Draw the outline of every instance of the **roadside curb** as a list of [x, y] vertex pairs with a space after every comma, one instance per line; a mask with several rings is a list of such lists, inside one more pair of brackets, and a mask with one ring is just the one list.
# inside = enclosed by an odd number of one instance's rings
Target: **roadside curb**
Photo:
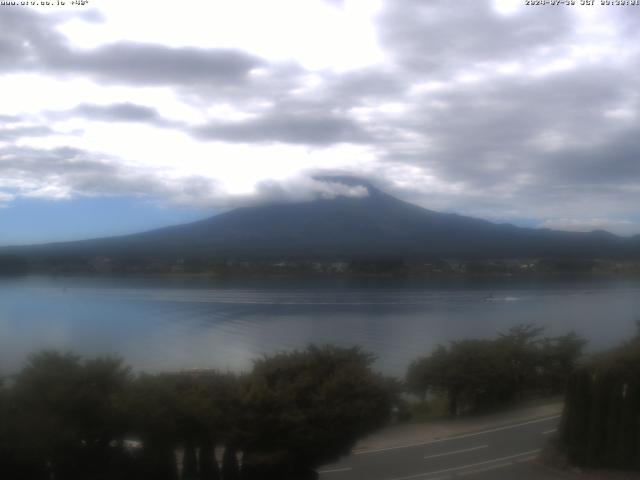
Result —
[[476, 435], [490, 431], [497, 431], [555, 418], [561, 418], [563, 403], [555, 403], [541, 407], [529, 408], [516, 411], [511, 411], [501, 415], [493, 415], [463, 419], [456, 419], [395, 426], [390, 427], [362, 440], [352, 451], [355, 456], [389, 450], [393, 450], [451, 440], [462, 437]]

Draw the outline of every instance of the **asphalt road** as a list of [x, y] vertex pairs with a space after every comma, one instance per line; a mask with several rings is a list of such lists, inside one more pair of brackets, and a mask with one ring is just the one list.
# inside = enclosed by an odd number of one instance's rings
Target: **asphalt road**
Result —
[[514, 424], [498, 426], [483, 431], [449, 437], [415, 445], [359, 452], [350, 456], [335, 464], [323, 467], [320, 471], [320, 480], [441, 480], [468, 477], [475, 480], [501, 479], [532, 480], [561, 478], [535, 461], [544, 445], [556, 430], [559, 416], [534, 419]]

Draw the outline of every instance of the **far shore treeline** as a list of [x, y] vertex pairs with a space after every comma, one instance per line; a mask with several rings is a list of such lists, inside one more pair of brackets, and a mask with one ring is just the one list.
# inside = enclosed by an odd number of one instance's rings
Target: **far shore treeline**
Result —
[[120, 360], [112, 358], [84, 359], [73, 354], [47, 351], [32, 355], [17, 374], [4, 378], [0, 389], [0, 470], [2, 477], [18, 480], [135, 479], [182, 480], [301, 480], [318, 478], [317, 468], [349, 453], [358, 439], [389, 423], [390, 419], [409, 420], [413, 406], [446, 401], [448, 416], [467, 415], [500, 409], [524, 400], [562, 395], [569, 386], [559, 445], [571, 461], [590, 466], [640, 468], [640, 335], [615, 351], [587, 358], [582, 354], [586, 342], [574, 333], [553, 337], [545, 336], [542, 329], [522, 324], [491, 339], [460, 340], [443, 345], [409, 365], [405, 382], [381, 376], [372, 369], [373, 357], [360, 349], [325, 346], [267, 356], [255, 361], [252, 371], [239, 375], [211, 370], [136, 375]]
[[73, 254], [43, 255], [23, 253], [0, 253], [0, 276], [22, 276], [32, 274], [118, 276], [129, 275], [157, 275], [218, 277], [277, 276], [366, 277], [374, 276], [407, 277], [513, 276], [583, 275], [640, 275], [640, 261], [627, 259], [570, 257], [506, 257], [486, 258], [481, 256], [443, 257], [426, 255], [406, 257], [399, 255], [369, 255], [365, 254], [330, 257], [299, 256], [289, 257], [268, 256], [264, 257], [229, 257], [193, 255], [188, 253], [177, 255], [77, 255]]

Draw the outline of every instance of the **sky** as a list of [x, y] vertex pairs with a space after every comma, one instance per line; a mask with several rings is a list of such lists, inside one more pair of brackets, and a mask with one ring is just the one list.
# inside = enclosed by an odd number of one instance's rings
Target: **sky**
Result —
[[202, 218], [242, 205], [276, 201], [300, 201], [333, 194], [361, 194], [313, 179], [321, 173], [360, 176], [401, 199], [429, 208], [529, 226], [585, 231], [604, 229], [623, 235], [640, 234], [640, 136], [637, 128], [640, 103], [640, 5], [593, 5], [527, 6], [524, 0], [198, 0], [93, 0], [78, 2], [52, 0], [50, 5], [0, 5], [0, 245], [45, 242], [126, 233]]

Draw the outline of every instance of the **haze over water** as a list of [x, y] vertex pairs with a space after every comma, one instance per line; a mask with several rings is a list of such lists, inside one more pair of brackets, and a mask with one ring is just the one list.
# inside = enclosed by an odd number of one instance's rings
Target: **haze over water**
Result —
[[47, 348], [66, 350], [89, 356], [110, 354], [120, 356], [134, 368], [152, 371], [210, 367], [237, 371], [249, 368], [252, 360], [264, 354], [304, 347], [310, 343], [330, 343], [344, 346], [357, 345], [377, 356], [376, 367], [388, 374], [402, 375], [410, 361], [429, 352], [439, 343], [465, 338], [490, 337], [515, 325], [529, 323], [546, 326], [549, 335], [563, 334], [573, 330], [589, 339], [589, 349], [595, 350], [615, 345], [634, 332], [636, 320], [640, 319], [640, 280], [594, 279], [533, 280], [529, 279], [453, 280], [302, 280], [298, 279], [230, 280], [121, 278], [64, 278], [27, 277], [0, 279], [0, 373], [9, 373], [18, 369], [28, 354]]

